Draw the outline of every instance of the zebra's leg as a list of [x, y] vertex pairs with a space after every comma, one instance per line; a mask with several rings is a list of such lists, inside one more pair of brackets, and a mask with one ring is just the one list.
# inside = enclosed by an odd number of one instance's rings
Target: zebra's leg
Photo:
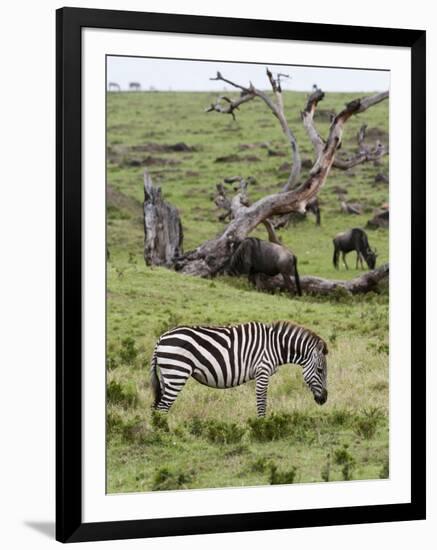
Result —
[[166, 412], [169, 410], [187, 381], [191, 374], [191, 369], [182, 369], [179, 367], [177, 371], [171, 366], [160, 365], [161, 384], [163, 389], [161, 398], [156, 407], [156, 410]]
[[258, 417], [264, 417], [266, 412], [267, 398], [267, 394], [269, 378], [269, 374], [264, 370], [262, 370], [257, 373], [256, 378], [256, 391], [257, 409]]

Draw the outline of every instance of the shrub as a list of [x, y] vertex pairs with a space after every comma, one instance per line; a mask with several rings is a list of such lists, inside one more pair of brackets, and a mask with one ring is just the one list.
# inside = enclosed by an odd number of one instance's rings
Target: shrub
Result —
[[212, 421], [212, 420], [207, 423], [206, 434], [208, 440], [214, 443], [219, 443], [225, 444], [236, 443], [240, 442], [245, 433], [245, 429], [235, 423], [229, 423], [218, 421]]
[[352, 295], [346, 288], [339, 286], [329, 293], [329, 299], [334, 302], [343, 303], [350, 303], [352, 300]]
[[168, 420], [167, 415], [168, 414], [157, 411], [153, 411], [152, 414], [151, 419], [153, 428], [156, 430], [168, 433], [170, 430], [168, 423]]
[[130, 382], [125, 384], [122, 384], [114, 380], [112, 380], [107, 387], [107, 401], [114, 404], [118, 404], [124, 407], [132, 407], [136, 405], [138, 401], [138, 398], [134, 383]]
[[355, 422], [355, 433], [359, 436], [367, 440], [372, 439], [377, 431], [378, 425], [383, 415], [380, 409], [374, 407], [367, 410], [363, 410], [362, 416], [357, 418]]
[[338, 335], [336, 329], [335, 331], [335, 327], [331, 332], [328, 338], [331, 344], [335, 344], [337, 340]]
[[346, 426], [352, 423], [354, 416], [352, 412], [347, 409], [341, 409], [335, 408], [330, 415], [330, 423], [334, 426]]
[[124, 440], [130, 443], [139, 442], [143, 443], [148, 436], [148, 432], [147, 427], [140, 417], [137, 415], [131, 419], [125, 421], [122, 426], [121, 433]]
[[122, 347], [119, 353], [121, 360], [125, 363], [131, 365], [134, 361], [138, 354], [138, 350], [135, 346], [135, 342], [133, 338], [127, 336], [122, 342]]
[[260, 457], [250, 463], [250, 470], [253, 472], [257, 472], [261, 473], [266, 471], [268, 468], [270, 463], [268, 459], [265, 457]]
[[270, 463], [269, 466], [270, 471], [269, 476], [269, 482], [271, 485], [282, 484], [293, 484], [296, 476], [297, 469], [293, 466], [291, 470], [285, 471], [278, 471], [277, 465], [273, 463]]
[[188, 425], [188, 432], [197, 437], [201, 437], [203, 433], [204, 429], [204, 423], [200, 418], [196, 417], [192, 418]]
[[119, 364], [116, 356], [112, 354], [108, 354], [107, 359], [107, 370], [113, 370], [118, 367]]
[[323, 481], [328, 482], [330, 481], [330, 471], [331, 465], [330, 458], [330, 454], [328, 453], [326, 462], [321, 471], [321, 477]]
[[380, 480], [381, 479], [388, 479], [389, 477], [389, 461], [390, 460], [386, 459], [381, 467], [379, 475]]
[[109, 410], [106, 417], [106, 426], [108, 434], [120, 433], [123, 428], [123, 420], [120, 414], [114, 411]]
[[213, 443], [222, 444], [232, 444], [239, 443], [246, 432], [245, 428], [235, 423], [230, 423], [214, 420], [202, 420], [195, 416], [190, 422], [188, 426], [188, 431], [193, 435], [197, 437], [204, 437]]
[[153, 430], [143, 420], [139, 415], [126, 419], [120, 414], [113, 410], [108, 411], [106, 422], [108, 435], [109, 436], [119, 435], [126, 443], [153, 444], [163, 444], [163, 438], [161, 433]]
[[224, 456], [228, 458], [235, 456], [237, 456], [248, 453], [249, 451], [249, 447], [245, 444], [239, 444], [234, 447], [230, 448], [225, 454]]
[[292, 437], [293, 441], [304, 442], [310, 444], [316, 439], [317, 435], [316, 430], [319, 420], [318, 416], [312, 416], [296, 411], [291, 414], [285, 413], [273, 413], [270, 417], [249, 419], [248, 424], [250, 428], [251, 437], [255, 440], [261, 442], [273, 441], [287, 437]]
[[347, 450], [349, 446], [345, 445], [341, 448], [335, 450], [334, 457], [335, 463], [342, 466], [342, 473], [343, 479], [347, 481], [352, 479], [352, 475], [355, 465], [355, 460], [348, 450]]
[[253, 418], [248, 420], [248, 424], [250, 429], [251, 437], [260, 442], [265, 442], [280, 439], [285, 437], [291, 433], [292, 425], [292, 419], [291, 415], [284, 413], [275, 414], [275, 413], [270, 416], [263, 418]]
[[389, 354], [389, 348], [388, 344], [384, 343], [382, 343], [378, 346], [377, 350], [379, 354], [380, 353]]
[[194, 477], [192, 472], [180, 472], [174, 471], [166, 467], [162, 467], [157, 469], [154, 475], [152, 486], [152, 491], [167, 490], [175, 490], [183, 488], [187, 488], [187, 484], [191, 482]]

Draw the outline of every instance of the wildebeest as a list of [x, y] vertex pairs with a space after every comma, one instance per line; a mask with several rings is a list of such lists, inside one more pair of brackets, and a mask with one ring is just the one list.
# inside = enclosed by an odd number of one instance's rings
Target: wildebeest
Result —
[[291, 293], [294, 290], [290, 277], [293, 276], [296, 284], [297, 293], [300, 297], [302, 294], [297, 266], [297, 258], [290, 250], [279, 244], [266, 241], [253, 237], [248, 237], [240, 243], [231, 258], [229, 272], [232, 274], [247, 274], [250, 282], [255, 283], [255, 278], [256, 274], [264, 274], [269, 276], [282, 275], [285, 285]]
[[316, 225], [319, 226], [321, 225], [321, 214], [319, 202], [317, 196], [307, 202], [306, 208], [306, 212], [310, 211], [311, 212], [315, 215], [316, 219]]
[[354, 228], [339, 234], [333, 239], [334, 248], [333, 263], [338, 270], [339, 266], [338, 262], [340, 251], [342, 254], [342, 260], [347, 270], [348, 268], [345, 257], [347, 253], [355, 250], [357, 254], [356, 264], [356, 268], [358, 268], [358, 261], [363, 269], [363, 259], [365, 260], [369, 268], [370, 269], [374, 269], [376, 262], [376, 249], [372, 250], [369, 245], [367, 235], [363, 229], [359, 228]]
[[389, 208], [385, 209], [382, 209], [376, 212], [374, 216], [371, 220], [368, 220], [366, 227], [370, 229], [375, 229], [379, 227], [384, 228], [389, 228]]

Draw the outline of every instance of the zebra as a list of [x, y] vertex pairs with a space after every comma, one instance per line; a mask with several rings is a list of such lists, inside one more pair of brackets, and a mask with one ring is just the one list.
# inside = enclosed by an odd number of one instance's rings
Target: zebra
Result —
[[256, 394], [257, 412], [259, 417], [265, 416], [269, 378], [277, 372], [279, 366], [289, 363], [297, 364], [303, 366], [303, 377], [318, 404], [323, 405], [327, 399], [327, 368], [326, 357], [328, 350], [326, 343], [315, 333], [306, 328], [287, 321], [279, 321], [271, 323], [252, 322], [228, 326], [180, 326], [163, 333], [155, 346], [151, 362], [151, 385], [154, 396], [153, 409], [167, 412], [190, 377], [207, 386], [222, 389], [234, 387], [252, 380], [256, 380]]

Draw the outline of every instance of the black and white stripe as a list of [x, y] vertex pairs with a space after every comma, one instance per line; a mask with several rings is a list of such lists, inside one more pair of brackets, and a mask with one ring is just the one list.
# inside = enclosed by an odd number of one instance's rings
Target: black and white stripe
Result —
[[280, 365], [291, 363], [303, 366], [303, 378], [311, 390], [317, 403], [324, 404], [327, 398], [327, 372], [326, 362], [327, 346], [321, 338], [306, 328], [287, 322], [279, 322], [270, 324], [252, 322], [244, 324], [219, 327], [197, 326], [181, 326], [164, 333], [156, 344], [152, 359], [152, 386], [155, 396], [155, 409], [165, 411], [169, 409], [190, 376], [202, 384], [216, 388], [230, 388], [244, 383], [250, 380], [256, 380], [256, 395], [258, 416], [264, 416], [266, 409], [267, 391], [269, 379], [277, 370]]

